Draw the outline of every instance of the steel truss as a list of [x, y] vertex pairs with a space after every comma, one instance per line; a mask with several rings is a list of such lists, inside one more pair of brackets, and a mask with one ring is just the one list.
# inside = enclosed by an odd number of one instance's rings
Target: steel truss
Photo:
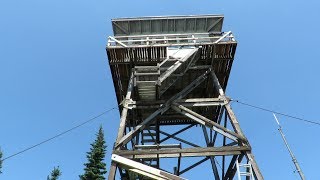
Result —
[[[120, 121], [120, 125], [112, 157], [112, 163], [109, 173], [109, 180], [115, 179], [116, 171], [118, 170], [122, 179], [146, 179], [146, 177], [153, 179], [184, 179], [180, 176], [206, 161], [210, 161], [214, 179], [224, 180], [233, 179], [237, 170], [236, 164], [243, 162], [251, 164], [253, 175], [255, 179], [262, 180], [263, 177], [251, 152], [251, 146], [241, 130], [239, 123], [230, 105], [230, 100], [225, 94], [214, 71], [209, 65], [198, 70], [203, 73], [200, 75], [181, 90], [172, 95], [169, 99], [163, 100], [143, 101], [132, 98], [135, 93], [137, 84], [135, 82], [136, 76], [133, 69], [129, 82], [125, 97], [122, 103], [122, 109]], [[174, 132], [167, 132], [163, 130], [165, 125], [161, 125], [158, 120], [166, 115], [169, 112], [175, 112], [191, 122], [185, 125], [176, 125], [184, 127]], [[204, 82], [210, 80], [218, 97], [196, 98], [188, 98], [188, 94]], [[184, 136], [177, 136], [195, 128], [199, 129], [199, 126], [204, 136], [205, 144], [200, 144], [197, 142], [193, 142]], [[155, 110], [140, 122], [134, 126], [128, 123], [128, 118], [138, 110], [151, 109]], [[204, 109], [207, 107], [217, 107], [219, 112], [215, 121], [200, 112], [191, 109], [195, 107], [200, 107]], [[177, 163], [173, 171], [165, 170], [161, 169], [160, 162], [164, 158], [177, 158]], [[202, 157], [202, 159], [187, 167], [181, 168], [185, 158], [190, 157]], [[170, 140], [178, 141], [178, 144], [165, 144]], [[193, 69], [197, 66], [191, 66], [187, 69]]]

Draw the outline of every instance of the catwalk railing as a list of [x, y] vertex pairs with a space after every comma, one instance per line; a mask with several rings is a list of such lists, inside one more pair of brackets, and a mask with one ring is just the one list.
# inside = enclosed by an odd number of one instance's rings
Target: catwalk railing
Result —
[[108, 48], [112, 48], [135, 47], [147, 47], [176, 46], [200, 45], [202, 45], [224, 43], [236, 42], [235, 41], [234, 37], [231, 31], [226, 32], [216, 33], [215, 34], [211, 33], [195, 33], [189, 34], [191, 33], [181, 34], [170, 34], [148, 35], [126, 36], [108, 36]]

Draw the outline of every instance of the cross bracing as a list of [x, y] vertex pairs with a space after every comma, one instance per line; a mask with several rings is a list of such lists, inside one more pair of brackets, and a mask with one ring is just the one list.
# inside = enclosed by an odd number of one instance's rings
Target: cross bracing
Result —
[[[263, 179], [255, 160], [251, 152], [251, 147], [247, 139], [242, 132], [239, 123], [230, 106], [230, 99], [224, 94], [227, 84], [237, 44], [231, 32], [188, 32], [184, 33], [174, 31], [170, 34], [157, 34], [153, 33], [137, 35], [128, 33], [128, 35], [109, 37], [107, 49], [108, 56], [118, 101], [121, 106], [120, 110], [121, 116], [117, 138], [114, 146], [112, 166], [109, 172], [109, 179], [114, 179], [117, 171], [122, 179], [183, 179], [184, 174], [196, 170], [196, 167], [205, 164], [210, 164], [213, 179], [233, 179], [237, 171], [237, 163], [250, 163], [254, 179]], [[176, 160], [174, 168], [166, 169], [163, 162], [168, 158]], [[159, 19], [143, 18], [139, 21], [145, 21], [151, 24], [157, 24]], [[186, 166], [185, 158], [198, 158], [193, 164]], [[191, 139], [195, 132], [204, 136], [200, 139]], [[223, 21], [220, 19], [211, 23], [212, 29]], [[145, 165], [149, 167], [151, 171], [146, 171]], [[166, 17], [175, 21], [175, 17]], [[119, 28], [119, 23], [114, 28]], [[125, 22], [129, 25], [133, 22]], [[206, 27], [201, 30], [207, 31]]]

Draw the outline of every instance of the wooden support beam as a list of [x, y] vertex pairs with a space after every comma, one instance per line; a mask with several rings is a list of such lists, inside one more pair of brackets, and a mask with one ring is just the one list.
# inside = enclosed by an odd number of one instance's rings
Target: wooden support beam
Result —
[[210, 69], [206, 71], [182, 90], [171, 98], [156, 111], [150, 115], [142, 122], [138, 125], [131, 131], [128, 133], [123, 137], [116, 143], [116, 148], [117, 148], [127, 143], [134, 137], [138, 134], [137, 133], [146, 127], [146, 125], [152, 122], [157, 115], [162, 114], [167, 111], [170, 107], [171, 104], [174, 100], [183, 98], [184, 97], [195, 88], [204, 81], [207, 77], [207, 76], [211, 71], [211, 69]]
[[[123, 137], [126, 125], [126, 121], [128, 112], [128, 109], [125, 105], [122, 110], [120, 121], [120, 124], [117, 136], [116, 143], [118, 143], [122, 137]], [[128, 85], [127, 92], [126, 96], [124, 100], [125, 101], [123, 102], [128, 101], [132, 98], [131, 97], [133, 89], [133, 74], [132, 72]]]
[[174, 103], [172, 107], [174, 110], [184, 115], [185, 115], [203, 125], [204, 125], [225, 136], [232, 140], [237, 141], [237, 138], [241, 140], [246, 140], [243, 136], [235, 133], [228, 129], [213, 121], [212, 121], [205, 117], [183, 106], [178, 104]]
[[193, 148], [175, 149], [170, 149], [148, 150], [117, 150], [113, 151], [113, 153], [127, 158], [134, 159], [157, 158], [155, 157], [164, 158], [170, 158], [179, 157], [181, 154], [181, 157], [191, 157], [208, 156], [212, 156], [233, 155], [237, 155], [241, 154], [241, 152], [245, 151], [249, 151], [252, 149], [251, 148], [243, 146], [228, 146], [224, 147], [197, 147]]
[[181, 148], [181, 144], [154, 144], [152, 145], [135, 145], [135, 149], [157, 149], [172, 148]]
[[[220, 84], [218, 79], [215, 74], [214, 71], [211, 71], [212, 79], [213, 77], [213, 82], [215, 85], [216, 90], [219, 92], [220, 96], [220, 97], [224, 98], [226, 103], [224, 106], [227, 114], [230, 120], [231, 125], [232, 125], [236, 133], [244, 137], [244, 135], [241, 129], [238, 121], [236, 118], [235, 114], [234, 114], [230, 105], [229, 100], [225, 95], [225, 94]], [[246, 152], [245, 151], [245, 155], [250, 162], [252, 166], [254, 174], [258, 180], [262, 180], [264, 179], [258, 166], [256, 162], [254, 157], [250, 151]], [[245, 140], [241, 142], [240, 141], [240, 145], [246, 145], [250, 147], [249, 141]]]
[[[222, 158], [222, 167], [221, 174], [222, 180], [225, 174], [225, 161], [226, 157], [224, 155]], [[225, 113], [224, 123], [224, 127], [227, 128], [227, 119], [228, 121], [227, 116]], [[223, 137], [223, 146], [226, 146], [226, 137]], [[235, 142], [231, 142], [234, 143], [235, 143], [234, 146], [235, 144], [236, 146], [236, 142]]]
[[127, 143], [134, 137], [152, 121], [158, 114], [163, 113], [169, 109], [169, 107], [168, 106], [164, 106], [153, 113], [146, 118], [143, 122], [138, 125], [131, 131], [124, 136], [120, 141], [116, 143], [116, 146], [117, 148]]
[[[237, 133], [243, 135], [243, 133], [237, 120], [234, 113], [233, 112], [229, 103], [225, 105], [226, 111], [228, 115], [232, 125]], [[264, 179], [259, 168], [251, 151], [247, 152], [246, 151], [245, 155], [251, 164], [253, 169], [254, 174], [258, 180], [262, 180]], [[248, 141], [246, 141], [241, 144], [245, 144], [243, 143], [247, 144], [250, 148], [250, 145]]]
[[224, 96], [224, 92], [222, 87], [221, 86], [219, 81], [214, 71], [211, 71], [211, 74], [213, 79], [213, 83], [215, 88], [220, 95], [220, 96]]
[[112, 160], [117, 163], [124, 168], [129, 170], [140, 174], [154, 179], [167, 180], [185, 180], [184, 178], [177, 176], [161, 170], [154, 168], [138, 162], [122, 157], [115, 154], [112, 154]]
[[115, 162], [112, 162], [110, 168], [108, 178], [108, 180], [115, 180], [115, 178], [117, 166]]
[[[178, 99], [174, 101], [174, 102], [184, 106], [187, 107], [200, 107], [205, 106], [203, 107], [212, 106], [221, 106], [225, 105], [225, 103], [224, 99], [220, 98], [191, 98], [189, 99]], [[130, 108], [143, 109], [158, 108], [167, 101], [161, 100], [157, 100], [155, 101], [132, 101], [127, 104], [128, 107]]]
[[[215, 157], [213, 156], [208, 157], [210, 158], [210, 160], [212, 167], [213, 173], [215, 177], [215, 180], [220, 180], [219, 174], [218, 171], [215, 160]], [[202, 126], [202, 128], [204, 135], [207, 147], [211, 146], [210, 145], [210, 143], [206, 127], [204, 126]]]
[[225, 105], [225, 101], [221, 98], [194, 98], [192, 99], [183, 99], [175, 101], [175, 103], [176, 103], [183, 106], [188, 107], [197, 107], [206, 106], [204, 107], [211, 106], [220, 106]]
[[[117, 136], [116, 143], [118, 143], [123, 136], [125, 132], [126, 125], [126, 121], [128, 113], [128, 109], [127, 107], [123, 107], [121, 114], [120, 123]], [[127, 93], [125, 99], [125, 101], [131, 99], [131, 97], [133, 89], [133, 73], [132, 73], [128, 84]], [[115, 178], [116, 170], [117, 169], [116, 164], [112, 164], [110, 167], [108, 179], [111, 180], [113, 180]], [[115, 146], [114, 148], [116, 148]]]

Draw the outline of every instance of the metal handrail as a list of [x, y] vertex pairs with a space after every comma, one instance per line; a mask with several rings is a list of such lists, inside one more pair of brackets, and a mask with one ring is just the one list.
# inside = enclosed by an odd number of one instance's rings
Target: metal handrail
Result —
[[[204, 43], [212, 44], [216, 44], [222, 42], [235, 42], [234, 36], [233, 35], [231, 31], [227, 32], [224, 32], [219, 35], [211, 36], [194, 36], [197, 34], [181, 34], [159, 35], [153, 35], [148, 36], [144, 35], [138, 36], [121, 36], [115, 37], [109, 36], [108, 39], [108, 47], [118, 47], [116, 46], [128, 47], [133, 46], [131, 47], [140, 46], [159, 46], [168, 45], [172, 46], [177, 45], [192, 45]], [[211, 35], [208, 33], [203, 33], [200, 35]], [[130, 39], [130, 38], [134, 38], [135, 39]], [[179, 42], [182, 41], [184, 42]]]

